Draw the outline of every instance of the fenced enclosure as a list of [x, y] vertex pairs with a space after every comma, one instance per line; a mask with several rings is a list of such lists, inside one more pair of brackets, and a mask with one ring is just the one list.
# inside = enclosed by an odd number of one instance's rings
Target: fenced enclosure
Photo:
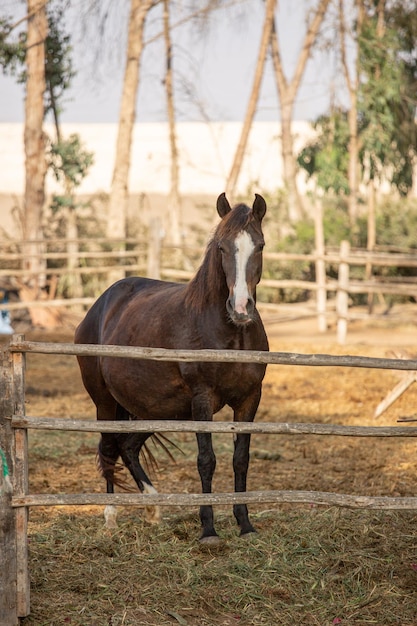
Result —
[[[111, 496], [104, 494], [29, 494], [27, 470], [27, 429], [54, 429], [104, 432], [126, 431], [193, 432], [206, 431], [224, 433], [248, 432], [293, 435], [327, 435], [365, 437], [417, 437], [417, 429], [411, 426], [383, 427], [358, 427], [323, 424], [298, 424], [269, 422], [250, 424], [237, 424], [226, 422], [203, 423], [159, 422], [108, 422], [102, 425], [90, 420], [40, 418], [24, 415], [24, 354], [31, 353], [73, 355], [103, 355], [144, 359], [196, 361], [249, 361], [264, 362], [271, 365], [320, 366], [412, 370], [417, 370], [417, 361], [413, 359], [387, 359], [364, 357], [317, 355], [271, 352], [242, 353], [231, 351], [181, 351], [175, 352], [159, 349], [41, 343], [24, 341], [22, 337], [15, 337], [2, 354], [1, 391], [2, 403], [0, 444], [5, 452], [12, 479], [13, 494], [2, 485], [2, 516], [3, 543], [10, 566], [1, 572], [1, 589], [8, 592], [0, 595], [3, 600], [4, 625], [16, 624], [16, 615], [27, 615], [30, 609], [27, 558], [27, 522], [28, 506], [46, 506], [98, 504], [158, 505], [167, 506], [179, 505], [184, 506], [206, 503], [216, 504], [247, 503], [302, 503], [343, 506], [351, 508], [413, 510], [417, 509], [417, 497], [376, 497], [306, 491], [278, 491], [250, 492], [243, 494], [160, 494], [156, 495], [118, 494]], [[13, 602], [10, 596], [11, 588], [17, 592]]]
[[[38, 247], [37, 261], [43, 266], [39, 271], [45, 290], [45, 299], [33, 298], [30, 290], [25, 285], [29, 270], [22, 268], [28, 242], [0, 242], [1, 265], [0, 270], [0, 285], [20, 293], [20, 297], [0, 303], [0, 310], [15, 313], [24, 309], [63, 310], [82, 310], [89, 306], [106, 287], [117, 279], [132, 275], [139, 275], [182, 282], [187, 281], [193, 276], [204, 250], [197, 246], [171, 246], [164, 243], [161, 226], [157, 223], [149, 230], [149, 238], [110, 241], [106, 239], [53, 240], [34, 242]], [[371, 314], [373, 298], [397, 297], [415, 300], [417, 296], [417, 256], [412, 252], [383, 252], [351, 249], [348, 241], [342, 241], [339, 249], [325, 249], [322, 232], [317, 224], [316, 249], [312, 254], [280, 252], [264, 252], [264, 274], [259, 287], [259, 303], [268, 306], [269, 300], [278, 306], [287, 293], [302, 293], [304, 300], [314, 300], [314, 311], [307, 314], [316, 316], [319, 333], [326, 331], [330, 323], [335, 323], [338, 342], [342, 344], [346, 341], [349, 321], [355, 320], [355, 314], [350, 312], [350, 300], [360, 295], [367, 295]], [[311, 268], [309, 279], [275, 278], [275, 266], [300, 262]], [[410, 276], [390, 276], [394, 268], [406, 268]], [[363, 268], [364, 278], [354, 277], [356, 268]]]

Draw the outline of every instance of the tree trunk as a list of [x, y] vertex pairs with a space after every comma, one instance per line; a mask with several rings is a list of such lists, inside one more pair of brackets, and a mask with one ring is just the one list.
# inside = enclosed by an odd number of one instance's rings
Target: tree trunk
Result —
[[317, 8], [306, 32], [294, 75], [290, 82], [286, 78], [283, 69], [279, 46], [278, 33], [274, 23], [271, 31], [270, 40], [275, 78], [281, 107], [281, 113], [283, 176], [288, 196], [288, 217], [291, 222], [297, 221], [303, 215], [303, 208], [296, 181], [296, 175], [298, 170], [293, 148], [293, 140], [291, 128], [293, 111], [298, 90], [313, 45], [327, 9], [330, 0], [320, 0]]
[[143, 33], [146, 16], [155, 0], [131, 0], [128, 33], [128, 39], [125, 70], [117, 139], [112, 184], [109, 200], [107, 230], [107, 237], [112, 238], [126, 238], [126, 220], [128, 193], [128, 184], [130, 165], [132, 137], [135, 119], [135, 111], [139, 81], [140, 63], [143, 47]]
[[357, 4], [358, 12], [357, 24], [356, 57], [355, 68], [353, 77], [350, 75], [347, 61], [346, 48], [346, 31], [343, 0], [339, 0], [339, 34], [342, 66], [349, 94], [350, 102], [350, 107], [348, 113], [349, 142], [348, 147], [349, 156], [348, 169], [349, 196], [348, 199], [348, 211], [351, 225], [354, 224], [358, 216], [358, 208], [359, 178], [358, 174], [359, 164], [358, 160], [359, 150], [358, 123], [357, 98], [357, 94], [359, 82], [359, 56], [358, 39], [361, 27], [363, 14], [363, 4], [362, 0], [358, 0]]
[[[367, 231], [367, 250], [372, 252], [374, 250], [376, 243], [376, 196], [375, 180], [370, 178], [368, 185], [368, 208]], [[377, 11], [377, 37], [381, 38], [384, 36], [385, 28], [385, 0], [378, 0]], [[374, 294], [368, 293], [368, 313], [372, 315], [374, 303]], [[369, 261], [366, 266], [366, 275], [365, 277], [368, 281], [372, 279], [372, 265]], [[375, 69], [376, 78], [380, 79], [380, 68], [378, 65]]]
[[276, 4], [276, 0], [266, 0], [265, 15], [265, 19], [255, 73], [254, 81], [242, 129], [240, 138], [233, 162], [226, 184], [226, 194], [232, 202], [233, 201], [236, 190], [238, 177], [241, 169], [246, 148], [251, 127], [256, 110], [264, 69], [268, 46], [274, 21], [274, 13]]
[[27, 34], [26, 67], [27, 76], [26, 85], [24, 141], [25, 151], [25, 189], [24, 212], [22, 229], [24, 241], [32, 241], [24, 247], [25, 259], [22, 266], [29, 271], [30, 277], [28, 282], [37, 294], [42, 285], [41, 272], [44, 267], [44, 261], [40, 259], [42, 233], [41, 224], [42, 215], [45, 199], [45, 177], [47, 168], [45, 154], [45, 139], [43, 131], [45, 79], [45, 41], [48, 29], [45, 0], [27, 0], [28, 25]]
[[353, 90], [350, 95], [350, 108], [348, 112], [349, 143], [348, 146], [349, 157], [348, 168], [348, 181], [349, 187], [348, 206], [349, 220], [353, 227], [358, 216], [358, 196], [359, 190], [358, 173], [359, 161], [358, 163], [359, 145], [357, 114], [357, 91]]
[[304, 212], [303, 203], [299, 193], [296, 180], [298, 169], [294, 151], [292, 128], [292, 118], [294, 102], [290, 97], [289, 101], [281, 101], [281, 144], [283, 168], [283, 175], [284, 183], [287, 195], [288, 207], [288, 218], [291, 223], [298, 221], [302, 216]]
[[167, 108], [169, 128], [169, 137], [171, 161], [171, 175], [168, 205], [169, 224], [168, 225], [168, 239], [171, 244], [178, 245], [181, 243], [181, 203], [179, 189], [179, 165], [175, 123], [175, 113], [173, 91], [172, 49], [170, 34], [169, 0], [164, 0], [164, 35], [166, 55], [166, 65], [165, 84], [167, 100]]
[[[368, 208], [367, 231], [367, 251], [372, 252], [374, 251], [376, 243], [376, 228], [375, 205], [375, 189], [374, 180], [370, 178], [368, 185]], [[370, 261], [367, 261], [365, 269], [365, 280], [370, 281], [372, 278], [372, 265]], [[374, 302], [374, 294], [368, 293], [367, 297], [368, 305], [368, 313], [372, 315]]]
[[[76, 209], [73, 205], [66, 208], [65, 216], [66, 232], [66, 241], [68, 257], [67, 261], [68, 277], [67, 275], [68, 296], [71, 298], [80, 298], [83, 294], [83, 290], [81, 276], [79, 273], [75, 273], [74, 270], [79, 267], [79, 256], [78, 233]], [[81, 307], [78, 305], [74, 305], [73, 310], [81, 311]]]

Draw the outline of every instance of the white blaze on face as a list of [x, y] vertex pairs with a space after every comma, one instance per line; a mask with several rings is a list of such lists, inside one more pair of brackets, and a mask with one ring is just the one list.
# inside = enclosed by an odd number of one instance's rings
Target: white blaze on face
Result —
[[234, 299], [234, 307], [237, 314], [247, 314], [247, 304], [249, 297], [248, 288], [246, 278], [246, 269], [248, 260], [254, 249], [254, 244], [248, 232], [242, 231], [237, 237], [235, 241], [236, 250], [235, 254], [236, 272], [235, 284], [233, 289]]

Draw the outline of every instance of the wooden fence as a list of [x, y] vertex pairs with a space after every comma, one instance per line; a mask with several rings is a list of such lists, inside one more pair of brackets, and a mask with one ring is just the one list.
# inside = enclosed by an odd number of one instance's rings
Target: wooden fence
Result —
[[24, 341], [22, 336], [14, 336], [10, 344], [3, 350], [0, 377], [0, 446], [1, 454], [0, 491], [0, 544], [3, 561], [0, 570], [0, 623], [4, 626], [16, 626], [19, 618], [30, 614], [30, 596], [27, 529], [29, 506], [85, 505], [194, 506], [203, 504], [272, 503], [309, 503], [367, 509], [417, 509], [417, 497], [373, 497], [309, 491], [275, 491], [215, 494], [65, 494], [28, 494], [28, 456], [27, 429], [44, 429], [101, 432], [174, 432], [260, 433], [297, 435], [301, 434], [370, 437], [417, 437], [417, 427], [353, 427], [325, 424], [198, 422], [156, 421], [117, 421], [100, 423], [90, 420], [43, 418], [25, 415], [24, 379], [24, 353], [100, 356], [168, 361], [253, 362], [272, 364], [349, 367], [408, 370], [417, 370], [417, 360], [364, 357], [298, 354], [281, 352], [233, 351], [200, 350], [196, 351], [174, 351], [163, 349], [43, 343]]
[[[5, 310], [13, 311], [24, 308], [89, 306], [110, 282], [129, 274], [139, 274], [162, 279], [185, 281], [192, 277], [203, 249], [187, 246], [176, 248], [163, 245], [159, 228], [152, 228], [149, 239], [136, 240], [132, 239], [118, 241], [82, 239], [76, 241], [78, 252], [75, 258], [66, 251], [68, 245], [75, 242], [64, 240], [56, 240], [46, 242], [55, 252], [44, 250], [39, 252], [39, 256], [49, 267], [42, 271], [45, 284], [55, 284], [70, 274], [90, 283], [89, 289], [91, 295], [80, 294], [66, 298], [53, 296], [43, 300], [25, 299], [25, 302], [0, 302], [0, 311]], [[316, 250], [313, 254], [277, 253], [268, 252], [264, 253], [265, 265], [264, 277], [274, 272], [268, 271], [268, 264], [275, 262], [285, 263], [298, 261], [310, 264], [315, 268], [315, 281], [287, 279], [263, 278], [259, 287], [277, 290], [300, 290], [314, 294], [319, 332], [325, 332], [329, 315], [328, 294], [335, 293], [335, 315], [337, 322], [337, 341], [344, 344], [347, 334], [348, 322], [351, 318], [349, 311], [349, 296], [361, 294], [393, 295], [417, 298], [417, 276], [401, 277], [383, 277], [369, 274], [369, 268], [407, 268], [413, 272], [417, 267], [417, 255], [412, 253], [371, 252], [363, 250], [351, 250], [348, 241], [342, 241], [339, 250], [325, 250], [322, 237], [316, 237]], [[15, 282], [24, 281], [29, 273], [21, 267], [24, 258], [21, 252], [11, 251], [11, 242], [0, 242], [0, 287], [2, 279], [13, 278]], [[364, 280], [352, 279], [352, 267], [367, 267], [370, 278]], [[169, 267], [166, 262], [172, 263], [172, 256], [180, 250], [180, 265], [186, 265], [187, 269]], [[329, 275], [329, 268], [337, 269], [337, 279]], [[112, 246], [114, 250], [99, 249]], [[94, 276], [96, 283], [90, 284]]]

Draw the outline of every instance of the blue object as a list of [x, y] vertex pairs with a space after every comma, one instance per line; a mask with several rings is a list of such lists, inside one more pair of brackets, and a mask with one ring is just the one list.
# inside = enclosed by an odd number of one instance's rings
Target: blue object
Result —
[[[0, 334], [13, 334], [14, 330], [11, 325], [10, 311], [5, 310], [0, 310]], [[4, 291], [3, 297], [0, 304], [7, 304], [8, 300], [8, 292]]]

